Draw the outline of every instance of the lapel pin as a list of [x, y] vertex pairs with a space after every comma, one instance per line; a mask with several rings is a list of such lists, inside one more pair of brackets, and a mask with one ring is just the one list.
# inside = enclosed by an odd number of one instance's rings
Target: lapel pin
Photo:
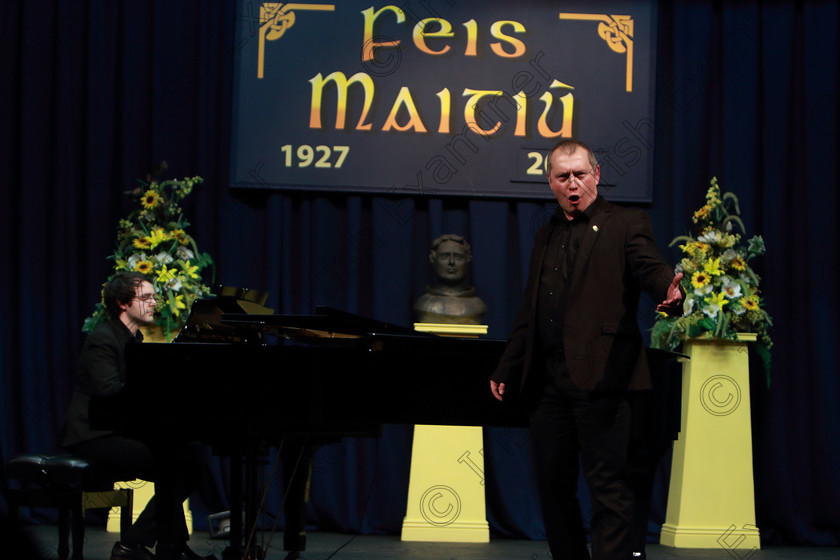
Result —
[[593, 231], [597, 232], [599, 231], [599, 227], [597, 225], [593, 225], [592, 228]]

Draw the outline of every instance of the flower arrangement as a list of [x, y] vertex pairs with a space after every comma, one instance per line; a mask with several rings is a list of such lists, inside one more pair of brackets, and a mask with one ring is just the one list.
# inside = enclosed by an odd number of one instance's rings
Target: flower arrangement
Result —
[[[183, 214], [179, 204], [203, 179], [197, 176], [176, 180], [167, 180], [160, 182], [149, 177], [146, 181], [139, 180], [140, 186], [131, 193], [139, 197], [139, 208], [120, 221], [115, 252], [107, 258], [115, 260], [114, 273], [121, 271], [136, 271], [148, 276], [155, 288], [157, 303], [155, 310], [155, 320], [166, 340], [170, 342], [185, 324], [192, 304], [197, 298], [210, 293], [210, 288], [203, 283], [200, 272], [214, 263], [208, 254], [199, 252], [194, 239], [185, 232], [189, 225]], [[93, 314], [85, 320], [83, 331], [88, 332], [107, 319], [107, 312], [101, 300], [97, 305]]]
[[757, 335], [756, 348], [768, 374], [770, 367], [770, 350], [772, 342], [768, 332], [773, 320], [763, 308], [764, 302], [759, 289], [759, 278], [748, 264], [751, 259], [766, 252], [762, 236], [754, 236], [745, 243], [735, 227], [745, 232], [736, 195], [729, 192], [722, 194], [716, 178], [712, 178], [706, 197], [706, 204], [694, 213], [693, 220], [699, 233], [696, 237], [689, 235], [676, 237], [669, 246], [679, 243], [683, 256], [675, 270], [684, 274], [680, 284], [686, 293], [683, 316], [671, 317], [661, 313], [652, 331], [651, 342], [653, 347], [675, 349], [684, 337], [708, 336], [731, 340], [737, 339], [737, 333], [753, 333]]

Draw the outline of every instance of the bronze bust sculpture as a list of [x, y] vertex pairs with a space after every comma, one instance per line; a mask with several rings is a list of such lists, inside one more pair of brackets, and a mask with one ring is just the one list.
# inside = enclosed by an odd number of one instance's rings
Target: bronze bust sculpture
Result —
[[429, 257], [430, 262], [434, 268], [438, 284], [433, 287], [427, 286], [425, 294], [418, 299], [413, 308], [418, 321], [422, 323], [474, 324], [481, 324], [487, 309], [483, 301], [475, 295], [474, 287], [467, 285], [467, 273], [471, 259], [470, 246], [462, 236], [451, 234], [444, 234], [433, 241]]

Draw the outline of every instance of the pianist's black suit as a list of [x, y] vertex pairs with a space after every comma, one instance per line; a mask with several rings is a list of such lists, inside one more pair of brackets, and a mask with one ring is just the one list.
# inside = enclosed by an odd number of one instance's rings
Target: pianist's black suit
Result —
[[165, 508], [158, 504], [158, 497], [153, 497], [124, 538], [124, 545], [154, 546], [158, 536], [158, 524], [165, 530], [171, 528], [172, 534], [165, 538], [161, 533], [161, 540], [172, 540], [173, 544], [185, 543], [189, 537], [181, 504], [191, 493], [198, 469], [198, 453], [194, 447], [178, 445], [152, 449], [147, 443], [114, 432], [91, 429], [88, 415], [89, 401], [92, 396], [112, 396], [122, 388], [126, 380], [125, 350], [128, 345], [141, 342], [143, 337], [139, 330], [135, 337], [120, 320], [110, 320], [98, 326], [88, 335], [79, 360], [72, 398], [61, 440], [62, 447], [104, 469], [115, 472], [120, 478], [130, 480], [136, 478], [155, 482], [157, 489], [162, 485], [171, 485], [172, 491], [178, 500], [172, 507]]

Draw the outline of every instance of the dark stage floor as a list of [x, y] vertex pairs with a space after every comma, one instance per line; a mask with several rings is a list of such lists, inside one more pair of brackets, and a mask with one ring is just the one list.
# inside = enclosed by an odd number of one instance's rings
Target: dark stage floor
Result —
[[[545, 541], [493, 540], [488, 544], [431, 543], [401, 542], [398, 536], [358, 536], [330, 533], [309, 532], [306, 551], [300, 557], [305, 560], [406, 560], [435, 559], [458, 560], [550, 560]], [[767, 547], [761, 550], [689, 549], [677, 549], [649, 544], [647, 552], [650, 560], [835, 560], [840, 557], [840, 548]], [[98, 527], [89, 527], [86, 534], [85, 560], [108, 560], [116, 535]], [[33, 536], [42, 559], [56, 558], [57, 528], [52, 526], [38, 526], [25, 528]], [[227, 542], [220, 540], [210, 540], [206, 532], [193, 534], [190, 544], [194, 550], [203, 554], [215, 553], [219, 558]], [[283, 560], [282, 535], [278, 533], [271, 539], [266, 560]]]

